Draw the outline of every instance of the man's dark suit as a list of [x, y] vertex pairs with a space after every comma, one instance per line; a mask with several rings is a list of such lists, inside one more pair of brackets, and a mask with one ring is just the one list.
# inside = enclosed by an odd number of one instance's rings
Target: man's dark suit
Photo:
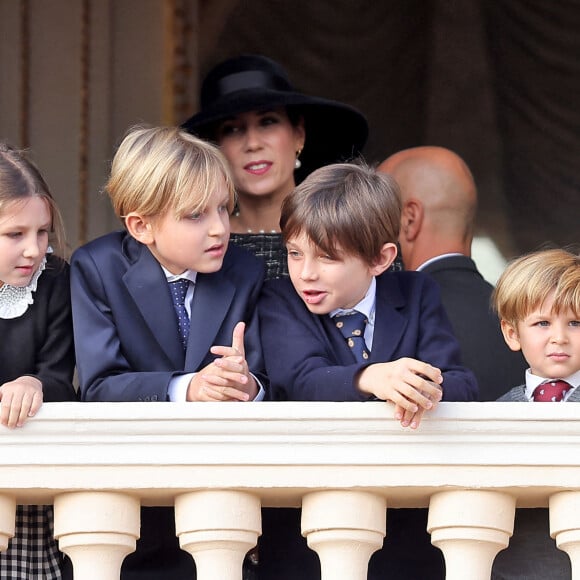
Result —
[[461, 348], [463, 364], [474, 372], [478, 382], [481, 401], [494, 401], [512, 387], [520, 383], [527, 365], [521, 353], [511, 351], [503, 339], [497, 315], [491, 310], [490, 301], [493, 288], [480, 274], [473, 260], [466, 256], [456, 255], [440, 258], [420, 270], [436, 279], [441, 291], [441, 298]]
[[[281, 400], [362, 401], [370, 399], [355, 389], [354, 377], [366, 364], [356, 363], [344, 339], [329, 317], [310, 313], [288, 279], [266, 282], [259, 306], [264, 355], [274, 398]], [[386, 272], [377, 278], [375, 327], [369, 364], [396, 360], [402, 357], [413, 357], [437, 366], [443, 371], [443, 400], [467, 401], [477, 399], [477, 386], [473, 374], [460, 366], [459, 348], [440, 301], [437, 285], [426, 275], [415, 272]], [[444, 579], [444, 566], [441, 552], [431, 545], [426, 529], [427, 510], [388, 510], [386, 539], [383, 548], [370, 559], [368, 579], [373, 580], [396, 578], [400, 580]], [[295, 509], [272, 509], [263, 511], [263, 534], [260, 540], [260, 580], [320, 579], [318, 557], [308, 549], [300, 533], [300, 511]]]
[[[211, 345], [231, 345], [234, 325], [241, 320], [246, 322], [245, 342], [246, 356], [250, 370], [259, 376], [263, 368], [262, 358], [255, 307], [264, 277], [263, 267], [259, 260], [235, 246], [229, 246], [221, 271], [210, 274], [197, 274], [191, 313], [191, 330], [186, 355], [179, 339], [177, 321], [166, 277], [160, 265], [148, 249], [124, 232], [115, 232], [102, 237], [76, 250], [71, 261], [71, 284], [75, 341], [81, 396], [84, 401], [167, 401], [169, 381], [175, 376], [200, 370], [216, 357], [209, 352]], [[175, 534], [173, 508], [142, 508], [141, 535], [136, 552], [125, 559], [122, 571], [122, 580], [190, 580], [196, 576], [192, 557], [180, 549]]]

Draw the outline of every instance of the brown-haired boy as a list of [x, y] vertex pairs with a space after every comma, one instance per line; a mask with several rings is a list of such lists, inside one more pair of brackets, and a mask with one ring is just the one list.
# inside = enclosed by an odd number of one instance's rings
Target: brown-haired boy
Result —
[[[265, 286], [259, 305], [263, 349], [274, 398], [281, 400], [327, 401], [366, 401], [376, 399], [395, 402], [395, 416], [403, 426], [418, 427], [423, 413], [435, 407], [439, 400], [474, 400], [478, 394], [474, 374], [461, 366], [459, 348], [440, 300], [437, 284], [423, 273], [387, 271], [396, 257], [401, 208], [397, 183], [390, 177], [362, 164], [335, 164], [316, 170], [287, 197], [282, 207], [281, 227], [288, 252], [290, 280], [275, 280]], [[425, 529], [425, 514], [417, 510], [396, 510], [389, 514], [388, 542], [371, 560], [368, 579], [384, 578], [388, 572], [394, 578], [443, 578], [440, 553], [430, 545]], [[319, 569], [294, 568], [307, 561], [307, 556], [276, 560], [282, 563], [271, 577], [290, 578], [285, 569], [293, 569], [294, 577], [318, 578]], [[283, 529], [279, 524], [277, 532], [285, 534], [288, 547], [299, 533], [298, 524], [292, 529], [289, 524]], [[268, 522], [265, 517], [261, 555], [268, 560]], [[363, 321], [346, 339], [341, 332], [350, 326], [351, 319]]]

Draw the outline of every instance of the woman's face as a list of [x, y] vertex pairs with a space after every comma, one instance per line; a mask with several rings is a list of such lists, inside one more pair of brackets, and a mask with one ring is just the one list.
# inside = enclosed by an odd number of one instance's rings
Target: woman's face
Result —
[[252, 111], [238, 114], [223, 121], [217, 130], [217, 142], [228, 161], [233, 172], [236, 187], [240, 195], [277, 195], [285, 196], [295, 187], [294, 173], [296, 153], [304, 147], [305, 133], [302, 119], [296, 127], [290, 121], [284, 108], [271, 109], [273, 110]]

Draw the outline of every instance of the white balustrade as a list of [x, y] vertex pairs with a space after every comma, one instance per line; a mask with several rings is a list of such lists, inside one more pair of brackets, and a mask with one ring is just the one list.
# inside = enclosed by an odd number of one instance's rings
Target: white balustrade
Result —
[[122, 559], [134, 549], [139, 532], [139, 505], [176, 505], [176, 530], [183, 548], [195, 558], [200, 579], [240, 580], [242, 555], [255, 544], [260, 532], [260, 507], [303, 507], [302, 529], [311, 548], [319, 554], [324, 580], [364, 580], [369, 557], [383, 543], [385, 507], [430, 507], [429, 526], [433, 542], [444, 551], [449, 580], [461, 578], [487, 579], [494, 555], [507, 544], [512, 531], [514, 507], [551, 507], [551, 533], [560, 548], [570, 555], [576, 579], [580, 573], [580, 405], [525, 405], [513, 403], [443, 403], [425, 418], [417, 432], [404, 429], [392, 418], [393, 406], [383, 403], [284, 403], [243, 404], [97, 403], [48, 403], [22, 429], [0, 429], [0, 551], [14, 533], [15, 504], [55, 503], [55, 533], [63, 550], [73, 558], [77, 579], [117, 580]]
[[256, 545], [261, 529], [261, 505], [258, 497], [247, 492], [216, 490], [191, 492], [177, 496], [175, 503], [176, 532], [180, 542], [180, 546], [195, 558], [198, 580], [211, 580], [217, 578], [225, 580], [242, 580], [242, 563], [247, 552]]
[[308, 546], [318, 553], [321, 564], [321, 580], [334, 580], [342, 578], [352, 580], [365, 580], [367, 576], [367, 567], [371, 555], [382, 546], [386, 531], [385, 511], [387, 506], [384, 497], [366, 492], [352, 491], [330, 491], [309, 492], [303, 499], [302, 508], [302, 533], [307, 539]]
[[443, 551], [446, 565], [446, 580], [489, 580], [493, 561], [498, 552], [508, 546], [509, 538], [513, 532], [516, 500], [514, 496], [493, 491], [463, 490], [435, 493], [431, 498], [429, 510], [428, 527], [432, 543]]
[[549, 498], [550, 530], [550, 534], [556, 541], [558, 548], [564, 551], [569, 555], [571, 562], [573, 580], [580, 579], [580, 491], [568, 491], [554, 494]]
[[75, 578], [86, 580], [118, 580], [123, 559], [135, 549], [140, 527], [140, 500], [125, 493], [88, 491], [63, 493], [56, 496], [54, 502], [54, 532], [59, 544], [59, 548], [71, 558]]

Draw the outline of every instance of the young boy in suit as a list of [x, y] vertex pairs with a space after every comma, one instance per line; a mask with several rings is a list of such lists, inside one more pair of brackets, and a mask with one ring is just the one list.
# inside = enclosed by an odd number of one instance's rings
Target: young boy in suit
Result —
[[[287, 249], [290, 280], [277, 280], [265, 285], [259, 308], [264, 355], [273, 396], [276, 400], [351, 401], [385, 400], [395, 403], [395, 416], [404, 427], [417, 428], [424, 412], [434, 408], [440, 399], [451, 401], [476, 400], [477, 386], [473, 373], [461, 366], [459, 347], [441, 303], [437, 284], [426, 275], [418, 272], [392, 272], [388, 270], [396, 256], [401, 210], [398, 187], [393, 179], [366, 166], [354, 164], [335, 164], [316, 170], [287, 197], [282, 207], [281, 228]], [[389, 510], [387, 541], [384, 548], [373, 557], [369, 569], [369, 578], [424, 578], [443, 578], [442, 556], [431, 544], [427, 534], [425, 510]], [[260, 552], [267, 559], [270, 549], [268, 523], [265, 517]], [[352, 327], [357, 318], [363, 322], [345, 337], [343, 331]], [[318, 578], [320, 570], [312, 570], [299, 577]], [[298, 520], [292, 530], [293, 537], [300, 534]], [[283, 578], [283, 569], [270, 576]]]
[[[257, 377], [263, 367], [255, 307], [264, 277], [263, 267], [255, 257], [236, 247], [228, 248], [229, 214], [233, 205], [234, 191], [227, 163], [217, 148], [176, 128], [134, 128], [126, 135], [114, 157], [106, 189], [117, 216], [123, 221], [126, 230], [105, 235], [78, 249], [71, 258], [71, 278], [73, 322], [81, 398], [86, 401], [251, 401], [264, 395]], [[141, 535], [136, 552], [124, 559], [122, 580], [137, 578], [190, 580], [196, 576], [192, 557], [180, 550], [175, 534], [173, 508], [143, 508]]]
[[[499, 316], [505, 341], [512, 350], [522, 352], [529, 366], [525, 374], [525, 383], [510, 390], [498, 400], [508, 402], [580, 402], [580, 293], [580, 257], [562, 249], [552, 249], [535, 252], [521, 257], [509, 264], [498, 281], [492, 299]], [[563, 580], [571, 576], [569, 556], [557, 549], [549, 534], [548, 509], [517, 509], [513, 536], [507, 549], [499, 553], [494, 562], [492, 577], [496, 580], [540, 580], [548, 578]]]

